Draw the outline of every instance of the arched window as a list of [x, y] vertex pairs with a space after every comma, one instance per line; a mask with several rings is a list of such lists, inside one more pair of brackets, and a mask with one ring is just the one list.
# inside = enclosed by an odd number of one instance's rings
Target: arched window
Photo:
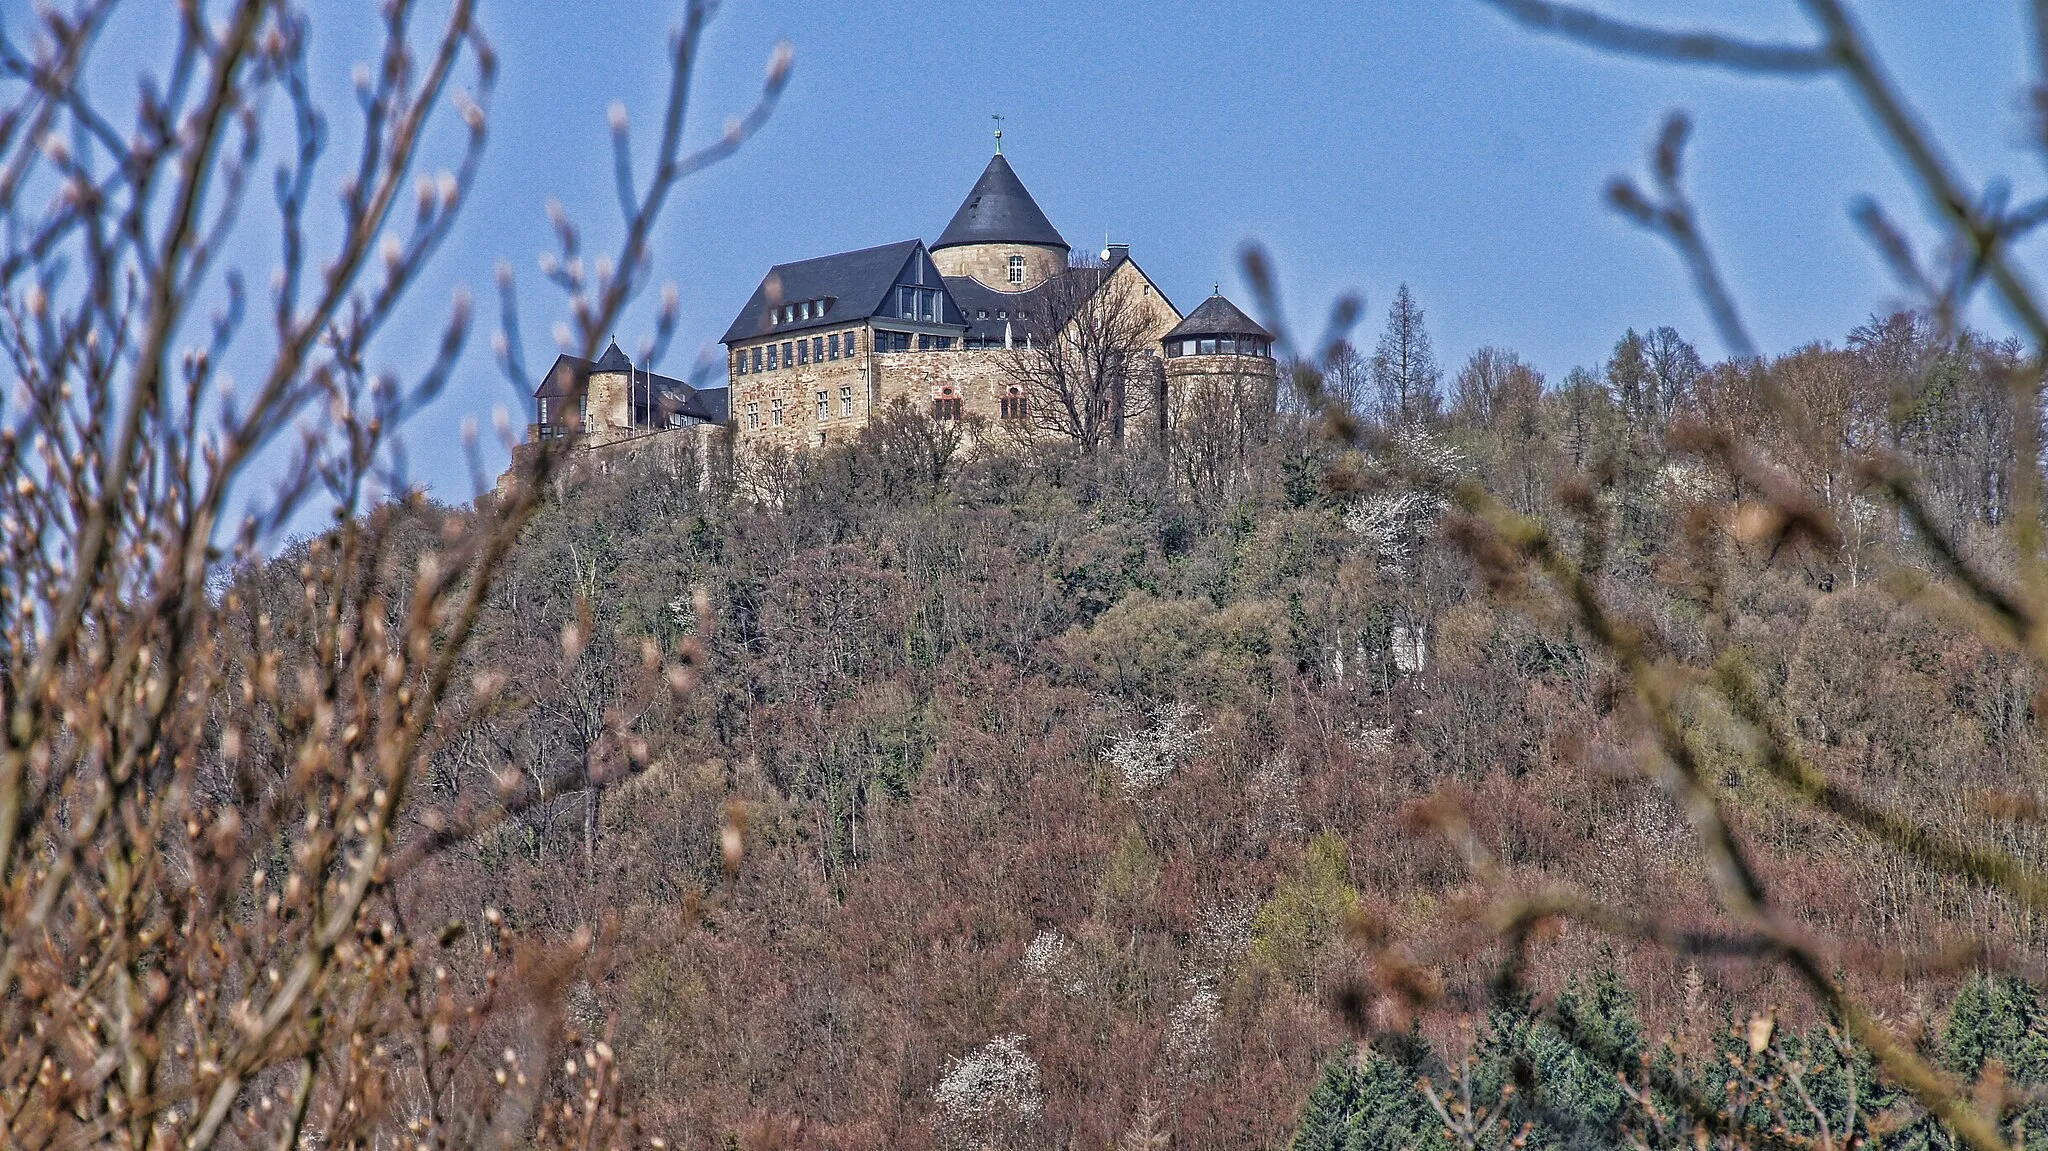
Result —
[[1021, 386], [1010, 385], [1001, 399], [1000, 404], [1001, 417], [1005, 420], [1023, 420], [1027, 414], [1027, 399]]
[[1022, 255], [1011, 255], [1008, 261], [1008, 268], [1009, 282], [1013, 284], [1020, 284], [1024, 283], [1025, 267], [1025, 261]]

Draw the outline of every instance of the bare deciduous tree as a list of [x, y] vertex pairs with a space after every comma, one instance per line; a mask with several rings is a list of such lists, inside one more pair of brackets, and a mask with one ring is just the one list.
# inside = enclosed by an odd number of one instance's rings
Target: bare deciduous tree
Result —
[[1371, 362], [1371, 375], [1378, 393], [1382, 420], [1390, 427], [1404, 426], [1436, 418], [1442, 401], [1439, 392], [1441, 374], [1424, 321], [1423, 311], [1404, 282], [1389, 308], [1387, 321]]
[[[558, 996], [596, 940], [532, 938], [483, 906], [458, 922], [415, 922], [417, 885], [446, 851], [534, 801], [514, 775], [494, 795], [449, 801], [423, 785], [436, 755], [464, 737], [464, 719], [503, 705], [506, 676], [461, 663], [496, 573], [562, 459], [558, 447], [529, 454], [504, 494], [462, 514], [435, 509], [405, 488], [390, 437], [448, 378], [470, 328], [470, 300], [457, 296], [427, 367], [410, 380], [368, 371], [377, 340], [457, 221], [481, 156], [497, 62], [466, 0], [427, 30], [406, 0], [384, 5], [374, 62], [356, 67], [357, 121], [337, 125], [313, 98], [310, 15], [283, 0], [179, 5], [162, 65], [128, 101], [95, 96], [93, 51], [118, 4], [40, 8], [32, 47], [0, 38], [0, 344], [17, 376], [0, 441], [0, 711], [0, 1144], [34, 1146], [564, 1145], [628, 1139], [608, 1044], [563, 1029]], [[620, 256], [570, 303], [586, 355], [646, 279], [648, 231], [679, 176], [739, 145], [780, 92], [787, 65], [778, 57], [755, 113], [702, 154], [677, 158], [689, 75], [710, 5], [692, 3], [669, 62], [675, 76], [651, 189], [628, 203]], [[245, 270], [229, 262], [249, 231], [280, 238], [266, 306], [248, 309]], [[276, 154], [274, 215], [257, 219], [247, 194], [266, 149]], [[243, 491], [251, 462], [283, 456], [283, 478], [266, 500]], [[317, 511], [332, 528], [272, 559], [278, 533]], [[341, 204], [331, 218], [309, 208], [314, 188], [339, 179]], [[459, 126], [447, 157], [427, 145], [447, 118]], [[253, 382], [231, 392], [229, 364]]]
[[1028, 344], [1005, 358], [1005, 371], [1026, 391], [1033, 426], [1072, 439], [1086, 450], [1122, 441], [1132, 420], [1155, 410], [1159, 365], [1151, 343], [1153, 316], [1137, 286], [1100, 265], [1083, 263], [1048, 281], [1029, 297], [1022, 326]]

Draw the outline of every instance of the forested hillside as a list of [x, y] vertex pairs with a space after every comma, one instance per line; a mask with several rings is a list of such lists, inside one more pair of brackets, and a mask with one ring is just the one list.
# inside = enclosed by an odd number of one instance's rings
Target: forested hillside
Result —
[[[1878, 805], [2039, 862], [2037, 676], [2017, 655], [1982, 640], [1913, 523], [1859, 458], [1876, 452], [1921, 471], [1930, 516], [1993, 569], [2013, 498], [2014, 439], [2004, 386], [2017, 350], [1897, 315], [1775, 360], [1708, 364], [1670, 328], [1622, 336], [1607, 363], [1549, 381], [1507, 351], [1484, 348], [1446, 379], [1422, 356], [1408, 375], [1346, 348], [1296, 373], [1361, 422], [1348, 441], [1288, 391], [1276, 424], [1218, 466], [1188, 467], [1198, 445], [1085, 453], [987, 434], [969, 451], [954, 428], [904, 408], [827, 453], [744, 462], [733, 484], [699, 485], [699, 460], [653, 449], [557, 482], [493, 588], [468, 653], [478, 689], [450, 716], [419, 811], [506, 810], [495, 830], [433, 859], [406, 910], [419, 923], [476, 918], [484, 906], [543, 938], [594, 931], [601, 960], [567, 996], [578, 1027], [610, 1035], [642, 1121], [682, 1146], [893, 1148], [990, 1142], [1018, 1146], [1282, 1146], [1413, 1148], [1451, 1137], [1412, 1086], [1425, 1073], [1441, 1096], [1468, 1049], [1494, 1094], [1517, 1073], [1498, 1036], [1598, 1008], [1628, 1054], [1712, 1070], [1722, 1049], [1785, 1065], [1831, 1058], [1826, 1018], [1792, 982], [1738, 952], [1685, 954], [1550, 919], [1527, 943], [1528, 1015], [1519, 1022], [1487, 994], [1506, 951], [1471, 867], [1475, 844], [1501, 876], [1555, 876], [1674, 932], [1724, 929], [1691, 824], [1640, 765], [1645, 729], [1616, 663], [1554, 591], [1504, 562], [1475, 493], [1543, 521], [1654, 659], [1696, 662], [1738, 639], [1814, 767]], [[1774, 789], [1724, 707], [1685, 693], [1675, 710], [1779, 906], [1835, 940], [1847, 984], [1937, 1052], [1960, 1041], [1949, 1007], [1978, 956], [2038, 950], [2044, 927], [2018, 902], [1903, 858]], [[1536, 1060], [1606, 1094], [1577, 1128], [1520, 1107], [1538, 1142], [1623, 1146], [1610, 1070]], [[1395, 1099], [1355, 1134], [1330, 1126], [1375, 1073]], [[304, 547], [245, 578], [296, 595]], [[408, 555], [450, 513], [419, 510]], [[1965, 997], [2032, 993], [1978, 981]], [[1887, 1107], [1869, 1087], [1855, 1127]]]

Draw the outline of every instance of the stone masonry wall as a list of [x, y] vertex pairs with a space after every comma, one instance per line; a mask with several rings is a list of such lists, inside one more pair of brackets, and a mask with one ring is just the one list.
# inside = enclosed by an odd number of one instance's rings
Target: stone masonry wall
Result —
[[[949, 247], [931, 253], [932, 260], [944, 277], [968, 276], [997, 291], [1027, 291], [1065, 270], [1069, 255], [1063, 250], [1046, 246], [1011, 244], [974, 244]], [[1025, 261], [1024, 283], [1012, 284], [1009, 279], [1009, 257], [1021, 254]]]
[[[840, 329], [841, 340], [856, 340], [856, 351], [837, 360], [814, 361], [771, 371], [736, 373], [738, 355], [751, 355], [752, 344], [736, 348], [729, 355], [730, 418], [741, 442], [751, 444], [779, 444], [787, 448], [816, 447], [822, 431], [828, 442], [850, 437], [865, 422], [874, 402], [868, 371], [870, 339], [862, 329]], [[827, 415], [820, 419], [817, 400], [820, 390], [826, 395]], [[803, 338], [834, 334], [830, 331], [806, 331]], [[850, 414], [845, 410], [849, 399], [853, 408]], [[781, 341], [760, 341], [763, 346]]]

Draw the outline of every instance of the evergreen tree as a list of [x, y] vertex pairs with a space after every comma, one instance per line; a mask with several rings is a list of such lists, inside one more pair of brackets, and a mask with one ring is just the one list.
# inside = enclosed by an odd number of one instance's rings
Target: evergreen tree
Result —
[[1290, 1151], [1424, 1151], [1441, 1145], [1441, 1127], [1416, 1085], [1428, 1052], [1420, 1038], [1389, 1055], [1370, 1049], [1346, 1048], [1328, 1062], [1298, 1121]]
[[1346, 1151], [1352, 1119], [1357, 1107], [1360, 1089], [1357, 1052], [1348, 1047], [1327, 1063], [1319, 1080], [1302, 1109], [1290, 1147], [1292, 1151]]

